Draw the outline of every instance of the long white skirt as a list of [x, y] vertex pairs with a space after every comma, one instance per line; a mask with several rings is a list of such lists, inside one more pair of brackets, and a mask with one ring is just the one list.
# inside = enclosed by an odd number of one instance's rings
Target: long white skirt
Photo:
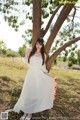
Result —
[[22, 89], [20, 96], [18, 100], [13, 109], [14, 112], [18, 112], [19, 114], [20, 110], [24, 112], [25, 113], [34, 113], [42, 111], [53, 108], [54, 100], [54, 80], [55, 82], [54, 78], [51, 77], [47, 75], [41, 71], [36, 69], [35, 68], [33, 72], [33, 69], [29, 69], [25, 78], [25, 79]]

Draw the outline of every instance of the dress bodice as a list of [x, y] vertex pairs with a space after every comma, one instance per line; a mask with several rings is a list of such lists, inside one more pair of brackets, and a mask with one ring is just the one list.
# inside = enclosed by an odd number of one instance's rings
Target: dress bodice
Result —
[[40, 55], [38, 56], [34, 55], [30, 57], [30, 65], [28, 66], [34, 66], [38, 67], [42, 66], [42, 56]]
[[41, 55], [38, 56], [34, 55], [30, 57], [30, 63], [28, 63], [28, 59], [27, 58], [23, 58], [23, 62], [27, 64], [28, 65], [30, 69], [37, 69], [37, 68], [45, 72], [49, 72], [48, 71], [46, 68], [46, 64], [42, 65], [42, 62], [43, 60]]

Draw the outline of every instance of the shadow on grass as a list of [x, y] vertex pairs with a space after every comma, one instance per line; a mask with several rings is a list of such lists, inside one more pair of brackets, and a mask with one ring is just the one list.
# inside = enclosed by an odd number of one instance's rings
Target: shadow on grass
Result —
[[9, 77], [5, 76], [0, 76], [0, 80], [1, 79], [8, 82], [8, 81], [12, 81], [11, 80]]
[[[73, 102], [69, 102], [71, 103], [67, 102], [70, 100], [68, 99], [72, 97], [70, 96], [68, 96], [66, 91], [64, 89], [58, 88], [57, 91], [56, 100], [55, 98], [54, 104], [52, 109], [46, 110], [41, 112], [35, 113], [33, 114], [32, 119], [33, 120], [50, 120], [48, 119], [54, 120], [58, 120], [59, 117], [59, 120], [63, 120], [64, 116], [65, 118], [66, 119], [71, 118], [73, 115], [73, 117], [77, 117], [79, 114], [79, 110], [74, 108], [76, 107], [73, 105]], [[18, 120], [20, 119], [20, 118], [23, 114], [23, 113], [21, 110], [20, 113], [17, 113], [13, 112], [9, 113], [9, 120], [16, 120], [14, 119]], [[77, 102], [76, 105], [78, 105]], [[12, 104], [14, 104], [13, 102]]]
[[[69, 119], [70, 120], [71, 117], [75, 117], [75, 118], [80, 115], [80, 109], [79, 105], [80, 107], [79, 99], [76, 99], [77, 96], [75, 96], [68, 94], [67, 89], [65, 91], [65, 89], [60, 87], [60, 81], [58, 78], [57, 83], [59, 84], [57, 90], [56, 98], [54, 102], [53, 108], [51, 109], [36, 113], [33, 113], [32, 120], [64, 120], [64, 116], [67, 120]], [[22, 88], [17, 87], [13, 87], [15, 88], [11, 91], [8, 91], [9, 94], [11, 98], [7, 105], [7, 107], [5, 107], [5, 111], [7, 109], [12, 109], [17, 101], [20, 95], [21, 91]], [[21, 110], [20, 113], [12, 112], [9, 113], [9, 119], [7, 120], [19, 120], [20, 118], [23, 114], [23, 113]], [[65, 84], [66, 85], [70, 87], [71, 86], [73, 85], [72, 82], [72, 77], [71, 79], [68, 75], [68, 79], [70, 79], [64, 82], [64, 80], [62, 80], [61, 84], [63, 84], [65, 88]], [[1, 78], [0, 76], [0, 79], [5, 79], [4, 81], [8, 82], [13, 80], [10, 79], [8, 77], [6, 81], [6, 77]], [[2, 102], [6, 100], [4, 99], [0, 99], [2, 104], [4, 105], [3, 103], [5, 102]], [[74, 78], [74, 81], [76, 84], [75, 80]], [[14, 84], [15, 85], [16, 85], [15, 81]], [[7, 86], [8, 88], [9, 90], [9, 86]], [[6, 86], [6, 84], [3, 85]], [[74, 83], [75, 87], [76, 85]]]
[[13, 93], [13, 87], [15, 89], [14, 85], [15, 86], [16, 86], [16, 82], [8, 77], [6, 76], [0, 76], [0, 111], [4, 111], [6, 108], [7, 110], [7, 108], [9, 104], [12, 99]]

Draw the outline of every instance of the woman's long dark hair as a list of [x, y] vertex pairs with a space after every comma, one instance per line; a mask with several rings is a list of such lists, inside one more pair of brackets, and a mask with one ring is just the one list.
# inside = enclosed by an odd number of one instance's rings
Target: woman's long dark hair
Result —
[[44, 58], [45, 60], [44, 56], [45, 58], [44, 53], [47, 55], [47, 54], [44, 49], [44, 43], [43, 45], [44, 41], [42, 38], [38, 38], [36, 42], [29, 55], [28, 60], [28, 64], [30, 61], [30, 57], [33, 56], [37, 49], [36, 46], [37, 41], [39, 44], [42, 44], [41, 51], [40, 50], [42, 58], [43, 59], [42, 64], [43, 66], [44, 64]]

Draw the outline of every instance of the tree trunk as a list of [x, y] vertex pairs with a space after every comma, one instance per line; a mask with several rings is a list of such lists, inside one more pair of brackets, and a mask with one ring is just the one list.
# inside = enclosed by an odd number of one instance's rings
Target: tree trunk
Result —
[[33, 0], [33, 32], [32, 36], [33, 34], [32, 39], [32, 47], [33, 47], [37, 39], [40, 35], [41, 23], [41, 1], [43, 0]]

